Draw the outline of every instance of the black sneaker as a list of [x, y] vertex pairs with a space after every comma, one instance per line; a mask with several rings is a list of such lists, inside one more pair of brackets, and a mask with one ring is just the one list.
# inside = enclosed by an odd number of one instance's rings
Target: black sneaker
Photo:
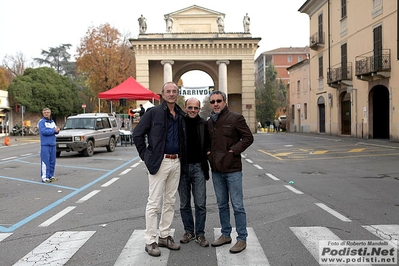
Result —
[[194, 233], [190, 233], [186, 232], [183, 236], [183, 237], [180, 241], [180, 243], [184, 243], [185, 244], [190, 242], [190, 241], [195, 239], [195, 237]]

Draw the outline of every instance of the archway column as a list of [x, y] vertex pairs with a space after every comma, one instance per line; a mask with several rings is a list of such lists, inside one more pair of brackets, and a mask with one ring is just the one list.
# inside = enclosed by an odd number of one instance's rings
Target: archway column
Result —
[[162, 60], [161, 63], [164, 67], [164, 83], [168, 82], [173, 81], [173, 77], [172, 66], [174, 63], [174, 61], [172, 60]]
[[231, 62], [227, 60], [219, 60], [215, 62], [219, 67], [219, 74], [218, 72], [219, 80], [219, 90], [225, 93], [227, 98], [228, 95], [227, 84], [227, 65]]

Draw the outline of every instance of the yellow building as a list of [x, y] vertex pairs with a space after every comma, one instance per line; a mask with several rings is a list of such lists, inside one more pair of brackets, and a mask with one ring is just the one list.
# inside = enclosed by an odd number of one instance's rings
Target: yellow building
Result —
[[[392, 0], [308, 0], [299, 8], [300, 12], [308, 14], [310, 19], [309, 102], [308, 108], [309, 132], [324, 133], [334, 135], [345, 135], [362, 138], [378, 138], [399, 141], [399, 117], [396, 113], [396, 108], [399, 104], [399, 76], [394, 73], [399, 73], [398, 50], [398, 1]], [[299, 98], [290, 97], [289, 107], [295, 106]], [[291, 79], [290, 84], [290, 89], [295, 90], [296, 82]]]

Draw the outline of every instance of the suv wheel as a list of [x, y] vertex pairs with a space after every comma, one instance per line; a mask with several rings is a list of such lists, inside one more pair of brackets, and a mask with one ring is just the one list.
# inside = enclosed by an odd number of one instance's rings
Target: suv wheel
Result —
[[87, 148], [82, 152], [84, 156], [88, 157], [93, 156], [94, 152], [94, 144], [92, 140], [89, 140], [87, 143]]
[[111, 137], [109, 141], [109, 143], [106, 147], [107, 151], [109, 152], [113, 152], [115, 150], [116, 142], [114, 137]]

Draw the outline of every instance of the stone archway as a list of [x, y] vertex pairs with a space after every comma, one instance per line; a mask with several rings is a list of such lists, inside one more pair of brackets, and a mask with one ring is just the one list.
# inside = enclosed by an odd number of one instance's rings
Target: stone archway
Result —
[[169, 80], [177, 83], [183, 73], [192, 70], [198, 70], [206, 72], [214, 82], [215, 89], [224, 91], [228, 98], [228, 105], [231, 110], [243, 114], [252, 132], [256, 132], [257, 120], [256, 122], [255, 95], [254, 58], [260, 38], [253, 38], [249, 32], [240, 32], [226, 33], [220, 30], [217, 23], [218, 16], [226, 16], [222, 13], [194, 5], [190, 7], [164, 15], [173, 19], [173, 28], [168, 28], [168, 32], [151, 34], [141, 33], [137, 39], [130, 39], [136, 58], [136, 80], [154, 92], [160, 94], [162, 85]]

